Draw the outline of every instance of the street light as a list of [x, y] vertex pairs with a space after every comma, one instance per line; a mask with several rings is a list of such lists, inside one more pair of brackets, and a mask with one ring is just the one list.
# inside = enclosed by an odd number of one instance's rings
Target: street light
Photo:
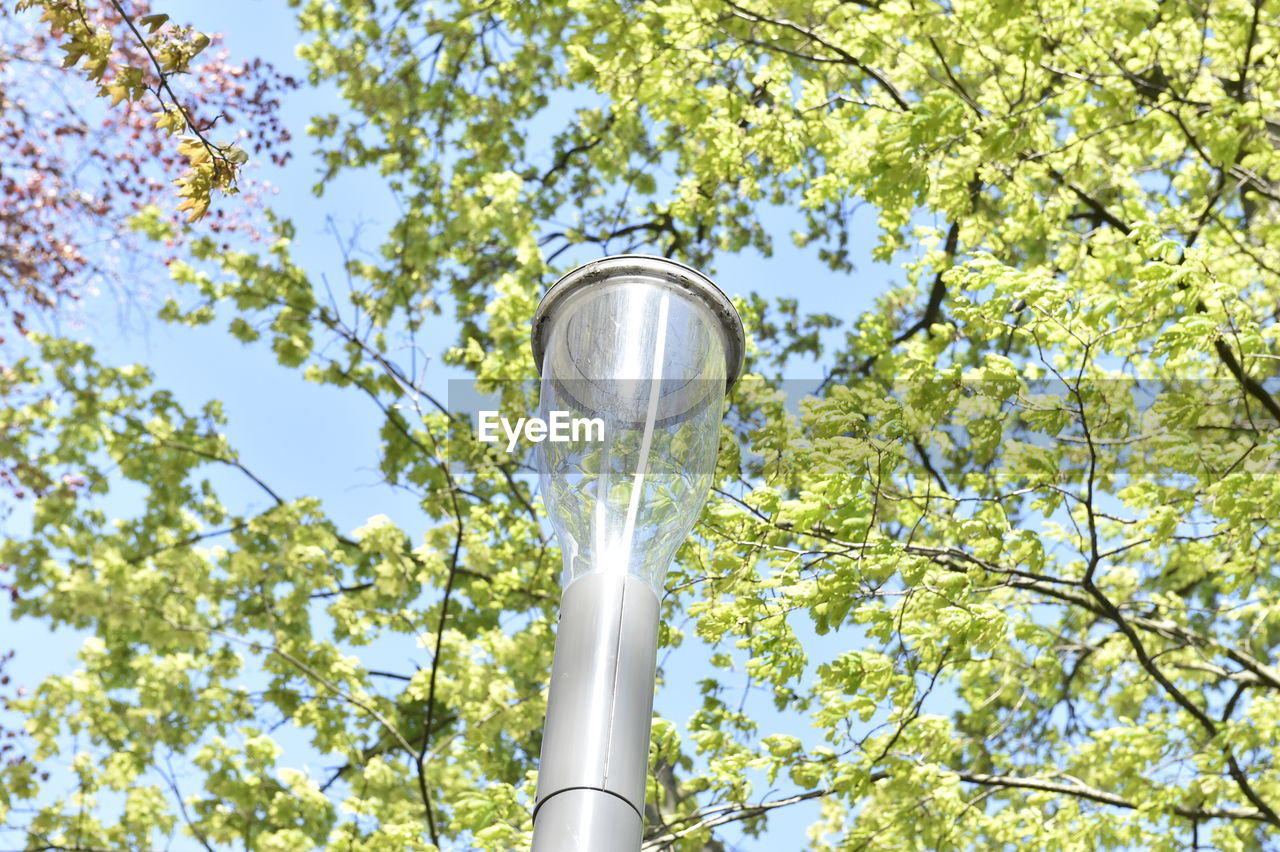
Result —
[[541, 492], [564, 556], [563, 590], [534, 814], [533, 852], [635, 852], [641, 844], [660, 601], [667, 568], [700, 513], [713, 478], [724, 396], [741, 371], [745, 340], [741, 321], [731, 302], [709, 279], [687, 266], [659, 257], [621, 255], [594, 261], [569, 272], [547, 291], [532, 320], [532, 348], [542, 377], [540, 407], [544, 420], [562, 411], [603, 428], [576, 430], [569, 441], [540, 443]]

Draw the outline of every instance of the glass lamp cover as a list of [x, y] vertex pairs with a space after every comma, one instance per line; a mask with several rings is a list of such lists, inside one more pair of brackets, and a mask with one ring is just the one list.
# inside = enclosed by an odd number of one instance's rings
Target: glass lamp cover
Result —
[[[564, 555], [564, 586], [591, 572], [628, 572], [644, 580], [660, 598], [667, 568], [701, 511], [713, 478], [730, 360], [741, 359], [741, 336], [735, 340], [716, 304], [663, 275], [625, 267], [564, 292], [545, 317], [541, 343], [541, 417], [575, 422], [566, 441], [543, 441], [539, 446], [542, 494]], [[715, 290], [730, 312], [733, 307]]]

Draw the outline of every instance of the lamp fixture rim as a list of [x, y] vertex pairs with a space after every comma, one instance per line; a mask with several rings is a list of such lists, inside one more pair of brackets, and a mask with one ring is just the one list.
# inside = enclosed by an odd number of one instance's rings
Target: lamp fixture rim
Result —
[[740, 315], [723, 290], [705, 274], [681, 262], [655, 255], [637, 254], [620, 254], [597, 259], [578, 266], [560, 277], [543, 295], [532, 318], [531, 344], [536, 367], [541, 375], [550, 322], [555, 310], [570, 294], [583, 288], [616, 277], [639, 274], [656, 277], [674, 285], [709, 308], [718, 321], [724, 334], [726, 349], [726, 392], [741, 375], [745, 352], [745, 334]]

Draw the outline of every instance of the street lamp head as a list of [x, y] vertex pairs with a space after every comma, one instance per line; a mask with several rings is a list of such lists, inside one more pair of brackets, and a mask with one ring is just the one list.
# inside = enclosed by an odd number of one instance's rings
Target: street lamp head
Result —
[[666, 258], [623, 254], [594, 261], [569, 272], [547, 291], [533, 318], [532, 347], [541, 375], [541, 417], [575, 424], [566, 441], [545, 441], [539, 445], [542, 493], [565, 557], [564, 586], [591, 572], [625, 572], [642, 578], [660, 598], [667, 566], [699, 515], [713, 477], [725, 394], [741, 372], [745, 342], [741, 320], [729, 299], [703, 274]]

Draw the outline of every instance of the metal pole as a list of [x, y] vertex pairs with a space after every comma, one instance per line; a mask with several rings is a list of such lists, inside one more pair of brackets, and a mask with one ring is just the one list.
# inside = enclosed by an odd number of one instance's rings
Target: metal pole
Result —
[[534, 814], [533, 852], [638, 852], [641, 843], [656, 659], [659, 602], [651, 587], [640, 579], [620, 571], [582, 575], [571, 583], [563, 594], [555, 649]]

